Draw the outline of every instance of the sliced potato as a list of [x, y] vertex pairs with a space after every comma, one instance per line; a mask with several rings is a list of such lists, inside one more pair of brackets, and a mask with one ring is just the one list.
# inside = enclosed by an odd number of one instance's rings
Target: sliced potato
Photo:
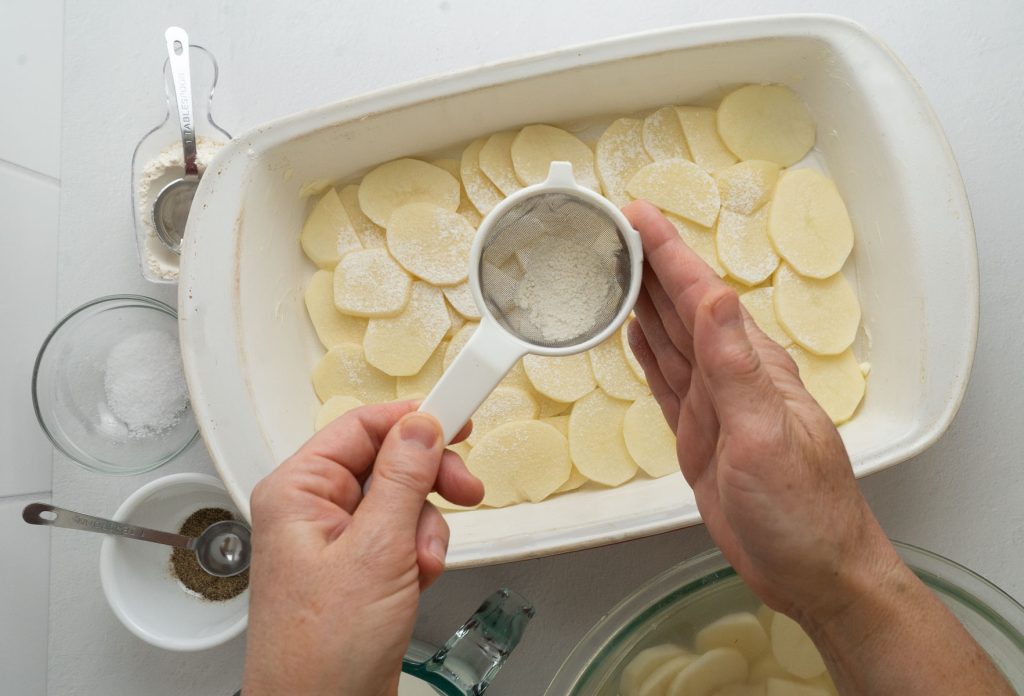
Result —
[[450, 339], [454, 337], [463, 326], [465, 325], [466, 321], [463, 316], [454, 309], [449, 302], [446, 302], [446, 307], [448, 311], [450, 322], [449, 330], [446, 333], [446, 338]]
[[420, 160], [405, 158], [380, 165], [365, 176], [360, 184], [358, 194], [360, 207], [373, 222], [386, 229], [395, 210], [412, 203], [429, 203], [453, 212], [458, 209], [460, 202], [460, 182], [444, 169]]
[[716, 246], [716, 235], [713, 230], [702, 226], [669, 213], [665, 216], [673, 225], [686, 245], [705, 261], [719, 277], [724, 277], [727, 273], [719, 261]]
[[450, 319], [443, 295], [438, 288], [422, 282], [415, 282], [412, 287], [410, 299], [402, 313], [394, 317], [374, 318], [369, 321], [363, 343], [366, 359], [371, 365], [392, 376], [411, 376], [418, 373], [444, 338], [450, 325]]
[[830, 696], [838, 696], [838, 690], [831, 677], [827, 671], [819, 676], [804, 682], [805, 684], [822, 690]]
[[338, 196], [361, 243], [364, 248], [382, 248], [386, 246], [384, 229], [376, 224], [365, 215], [359, 205], [358, 195], [359, 189], [359, 184], [350, 184], [341, 189]]
[[348, 395], [340, 394], [336, 394], [325, 401], [318, 410], [315, 421], [315, 430], [319, 431], [331, 422], [342, 415], [355, 408], [362, 406], [363, 402], [356, 398]]
[[300, 236], [300, 243], [307, 257], [322, 269], [333, 269], [341, 257], [350, 251], [363, 248], [335, 189], [330, 188], [319, 200], [307, 218]]
[[776, 163], [763, 160], [751, 160], [742, 162], [714, 171], [713, 175], [718, 185], [723, 209], [746, 215], [750, 215], [770, 200], [779, 176], [779, 167]]
[[820, 654], [811, 639], [797, 622], [782, 613], [777, 613], [772, 617], [771, 632], [771, 648], [773, 656], [786, 671], [801, 679], [810, 679], [818, 676], [826, 671], [826, 667]]
[[599, 179], [605, 196], [619, 207], [625, 206], [631, 200], [626, 191], [626, 184], [635, 173], [652, 161], [644, 147], [642, 135], [643, 124], [639, 119], [621, 118], [612, 123], [604, 132], [599, 139], [596, 146], [595, 157], [596, 172]]
[[763, 628], [767, 634], [770, 634], [771, 621], [775, 613], [775, 611], [765, 604], [761, 604], [756, 611], [756, 615]]
[[623, 437], [630, 456], [644, 472], [653, 477], [665, 476], [679, 471], [676, 436], [667, 423], [658, 403], [650, 393], [635, 400], [628, 408], [625, 414], [623, 424]]
[[447, 300], [457, 312], [467, 319], [474, 320], [478, 320], [481, 316], [468, 282], [464, 282], [457, 285], [444, 287], [442, 290]]
[[522, 363], [526, 373], [533, 387], [541, 394], [556, 401], [565, 402], [575, 401], [594, 390], [597, 385], [587, 354], [580, 354], [556, 357], [548, 356], [528, 355], [523, 358]]
[[394, 400], [396, 393], [396, 383], [394, 378], [382, 372], [365, 361], [361, 345], [346, 343], [333, 346], [321, 359], [314, 368], [312, 379], [315, 392], [323, 403], [334, 395], [348, 395], [358, 399], [364, 403], [380, 403]]
[[829, 696], [829, 692], [825, 689], [791, 680], [775, 678], [768, 678], [765, 683], [765, 696]]
[[395, 316], [403, 310], [409, 299], [413, 280], [388, 253], [386, 249], [367, 249], [349, 253], [339, 262], [334, 272], [334, 302], [337, 309], [346, 314], [365, 317], [378, 317]]
[[627, 192], [635, 198], [645, 199], [662, 210], [667, 211], [706, 227], [713, 225], [719, 213], [720, 201], [716, 181], [707, 172], [688, 160], [677, 158], [653, 162], [640, 170], [627, 182]]
[[622, 671], [619, 684], [619, 696], [636, 696], [641, 684], [653, 671], [673, 658], [687, 655], [686, 651], [678, 646], [671, 644], [663, 644], [644, 649], [636, 654]]
[[571, 465], [566, 439], [553, 426], [534, 420], [522, 420], [503, 424], [490, 431], [471, 449], [466, 463], [468, 470], [483, 482], [485, 490], [483, 504], [492, 507], [501, 507], [525, 501], [538, 502], [555, 492], [569, 477]]
[[765, 685], [762, 683], [756, 683], [746, 684], [735, 683], [729, 684], [714, 692], [713, 696], [765, 696]]
[[443, 361], [443, 366], [444, 372], [448, 370], [458, 353], [463, 349], [478, 326], [478, 322], [467, 322], [451, 339], [446, 350]]
[[334, 289], [333, 272], [326, 270], [318, 270], [311, 279], [304, 296], [306, 308], [318, 337], [324, 347], [329, 348], [339, 343], [361, 343], [365, 332], [367, 321], [362, 318], [349, 316], [338, 312], [334, 302]]
[[771, 654], [766, 654], [758, 658], [751, 663], [748, 679], [749, 683], [757, 683], [766, 681], [769, 677], [783, 678], [787, 679], [792, 677], [778, 662]]
[[516, 175], [511, 154], [511, 145], [518, 133], [514, 131], [504, 131], [490, 136], [481, 148], [478, 156], [480, 169], [504, 195], [508, 196], [523, 187]]
[[474, 510], [480, 506], [462, 506], [451, 502], [444, 498], [436, 492], [432, 492], [427, 495], [426, 500], [435, 506], [439, 510], [443, 512], [458, 512]]
[[865, 377], [852, 351], [848, 349], [839, 355], [829, 356], [815, 355], [794, 345], [787, 348], [797, 365], [801, 379], [811, 395], [837, 425], [847, 421], [852, 417], [863, 398], [866, 388]]
[[680, 106], [676, 109], [693, 161], [706, 170], [711, 171], [734, 164], [738, 160], [720, 139], [716, 123], [716, 111], [710, 108], [687, 106]]
[[724, 616], [703, 627], [696, 635], [695, 646], [697, 652], [706, 652], [714, 648], [726, 647], [738, 650], [749, 663], [768, 651], [769, 643], [767, 634], [754, 614], [747, 612], [739, 612]]
[[559, 416], [543, 417], [541, 418], [542, 422], [548, 423], [557, 429], [561, 433], [568, 438], [569, 428], [569, 415], [557, 415]]
[[575, 403], [570, 415], [569, 430], [569, 444], [573, 462], [579, 471], [588, 478], [604, 485], [615, 486], [626, 482], [636, 474], [637, 464], [630, 455], [626, 447], [622, 432], [625, 414], [629, 406], [628, 402], [614, 399], [598, 388]]
[[628, 327], [632, 320], [632, 318], [624, 322], [622, 327], [619, 333], [624, 353], [627, 363], [634, 374], [643, 384], [647, 385], [647, 381], [646, 376], [641, 365], [633, 352], [628, 340]]
[[551, 162], [556, 161], [566, 161], [571, 162], [575, 179], [578, 184], [600, 193], [600, 188], [594, 168], [594, 155], [590, 148], [575, 136], [562, 129], [543, 124], [535, 124], [523, 128], [511, 143], [511, 156], [517, 178], [525, 185], [539, 184], [547, 178]]
[[771, 203], [768, 221], [768, 231], [777, 252], [801, 275], [822, 279], [832, 276], [840, 271], [853, 248], [854, 238], [852, 225], [845, 205], [832, 180], [812, 168], [786, 171], [779, 179]]
[[479, 155], [488, 138], [481, 138], [474, 141], [463, 151], [460, 166], [461, 179], [468, 198], [481, 215], [485, 215], [504, 198], [504, 194], [487, 176], [480, 167]]
[[398, 399], [421, 399], [426, 397], [437, 383], [443, 373], [443, 359], [448, 346], [448, 341], [442, 340], [441, 342], [416, 374], [408, 376], [400, 376], [397, 380], [396, 391]]
[[677, 112], [674, 106], [666, 106], [656, 110], [644, 118], [642, 128], [642, 135], [644, 148], [651, 159], [656, 160], [679, 158], [691, 159]]
[[801, 277], [787, 264], [781, 264], [773, 279], [775, 312], [779, 323], [795, 342], [810, 351], [820, 355], [834, 355], [843, 352], [853, 343], [860, 323], [861, 313], [857, 297], [852, 288], [841, 273], [823, 280]]
[[526, 390], [508, 386], [497, 386], [478, 408], [472, 417], [473, 429], [466, 441], [473, 447], [489, 432], [499, 426], [509, 422], [536, 419], [538, 414], [538, 404]]
[[614, 335], [587, 352], [597, 384], [607, 393], [614, 398], [630, 401], [640, 398], [650, 391], [646, 384], [638, 379], [627, 362], [619, 335]]
[[768, 286], [747, 290], [739, 294], [740, 301], [751, 316], [757, 326], [771, 339], [783, 347], [791, 346], [793, 341], [778, 322], [775, 315], [774, 300], [774, 287]]
[[714, 648], [700, 656], [678, 674], [672, 681], [665, 692], [665, 696], [709, 696], [715, 691], [731, 683], [740, 683], [746, 680], [748, 672], [747, 660], [737, 650], [729, 648]]
[[717, 111], [717, 126], [719, 134], [726, 146], [742, 160], [768, 160], [787, 167], [802, 159], [815, 143], [815, 125], [805, 105], [791, 89], [782, 85], [748, 85], [738, 89], [724, 97]]
[[387, 243], [389, 251], [406, 270], [428, 282], [437, 285], [453, 285], [466, 281], [468, 274], [469, 256], [475, 233], [473, 226], [461, 215], [430, 203], [414, 203], [397, 208], [392, 214], [387, 229]]
[[[544, 419], [567, 414], [572, 407], [572, 403], [553, 400], [541, 394], [532, 388], [532, 384], [527, 376], [526, 383], [532, 393], [539, 406], [539, 418]], [[524, 368], [521, 373], [525, 376]]]
[[664, 696], [669, 685], [678, 674], [695, 660], [694, 656], [685, 653], [672, 658], [656, 667], [642, 680], [635, 696]]
[[431, 160], [430, 164], [445, 170], [457, 180], [461, 182], [461, 164], [460, 160], [449, 158], [441, 158], [439, 159]]
[[716, 227], [716, 248], [718, 259], [729, 275], [751, 286], [757, 285], [769, 278], [779, 265], [779, 259], [768, 236], [767, 227], [768, 211], [767, 207], [763, 207], [750, 215], [746, 215], [722, 209]]

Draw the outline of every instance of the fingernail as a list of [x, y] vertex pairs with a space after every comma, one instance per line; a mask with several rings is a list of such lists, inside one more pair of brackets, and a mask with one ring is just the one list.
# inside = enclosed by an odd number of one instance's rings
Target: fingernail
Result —
[[445, 562], [447, 549], [447, 543], [439, 537], [436, 536], [431, 538], [428, 544], [428, 551], [443, 564]]
[[414, 413], [407, 416], [402, 421], [400, 427], [400, 436], [403, 441], [418, 444], [425, 449], [434, 449], [440, 436], [436, 422], [428, 416]]
[[723, 328], [730, 327], [739, 322], [740, 318], [738, 296], [734, 293], [730, 292], [723, 295], [716, 301], [712, 307], [712, 317], [717, 325]]

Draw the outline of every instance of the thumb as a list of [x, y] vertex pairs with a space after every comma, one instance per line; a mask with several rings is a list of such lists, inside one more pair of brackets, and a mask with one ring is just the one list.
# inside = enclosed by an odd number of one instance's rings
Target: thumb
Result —
[[695, 359], [714, 402], [719, 421], [727, 430], [774, 422], [780, 419], [785, 407], [782, 398], [749, 338], [744, 323], [737, 294], [732, 289], [725, 287], [708, 295], [698, 306], [694, 330], [694, 345]]
[[441, 425], [433, 416], [418, 411], [406, 415], [388, 432], [376, 458], [371, 485], [355, 514], [355, 518], [388, 519], [388, 526], [398, 529], [415, 529], [427, 495], [434, 487], [444, 448]]

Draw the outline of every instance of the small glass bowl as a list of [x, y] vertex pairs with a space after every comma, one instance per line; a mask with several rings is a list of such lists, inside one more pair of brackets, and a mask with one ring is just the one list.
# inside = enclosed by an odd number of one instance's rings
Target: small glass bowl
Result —
[[148, 472], [172, 460], [198, 438], [198, 430], [189, 401], [175, 424], [163, 430], [133, 434], [125, 423], [110, 410], [105, 383], [108, 357], [113, 349], [129, 337], [150, 331], [166, 332], [177, 347], [177, 319], [175, 310], [165, 304], [147, 297], [132, 295], [115, 295], [96, 299], [76, 309], [60, 321], [45, 340], [36, 359], [33, 376], [33, 402], [37, 418], [43, 430], [56, 448], [87, 469], [105, 474], [128, 475]]

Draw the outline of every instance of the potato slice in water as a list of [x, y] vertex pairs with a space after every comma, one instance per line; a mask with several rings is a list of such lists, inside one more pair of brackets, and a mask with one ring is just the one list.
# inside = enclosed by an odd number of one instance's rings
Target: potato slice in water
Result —
[[672, 213], [706, 227], [713, 225], [719, 213], [720, 202], [717, 184], [712, 176], [689, 160], [678, 158], [658, 161], [646, 166], [635, 174], [627, 184], [627, 192], [634, 197], [644, 199], [661, 209]]
[[710, 108], [687, 106], [680, 106], [676, 109], [693, 161], [706, 170], [711, 171], [737, 163], [737, 158], [720, 139], [716, 123], [716, 111]]
[[757, 683], [766, 681], [769, 677], [784, 678], [791, 678], [791, 676], [778, 662], [771, 654], [767, 654], [758, 658], [751, 663], [748, 679], [749, 683]]
[[810, 351], [820, 355], [833, 355], [841, 353], [853, 343], [860, 323], [861, 312], [858, 300], [852, 288], [841, 273], [823, 280], [801, 277], [788, 264], [781, 264], [773, 279], [775, 312], [779, 323], [795, 342]]
[[619, 684], [619, 696], [636, 696], [642, 682], [647, 677], [657, 668], [674, 658], [687, 655], [686, 651], [678, 646], [671, 644], [663, 644], [644, 649], [636, 654], [622, 671]]
[[405, 158], [380, 165], [365, 176], [359, 186], [358, 196], [361, 209], [377, 225], [387, 228], [392, 214], [395, 210], [412, 203], [430, 203], [452, 212], [458, 209], [460, 201], [460, 182], [444, 169], [420, 160]]
[[511, 154], [511, 145], [518, 133], [514, 131], [505, 131], [491, 135], [483, 145], [478, 156], [480, 168], [496, 187], [506, 196], [510, 195], [524, 186], [516, 176]]
[[672, 681], [665, 692], [665, 696], [709, 696], [718, 689], [732, 683], [740, 683], [746, 681], [748, 670], [747, 661], [739, 651], [729, 648], [714, 648], [700, 656], [678, 674]]
[[515, 387], [505, 386], [497, 386], [478, 408], [472, 417], [473, 429], [466, 441], [473, 447], [489, 432], [499, 426], [510, 422], [536, 419], [538, 414], [538, 404], [527, 391]]
[[825, 672], [826, 667], [822, 658], [811, 639], [796, 621], [781, 613], [777, 613], [772, 617], [771, 632], [771, 650], [778, 663], [791, 674], [802, 679], [811, 679]]
[[726, 146], [742, 160], [767, 160], [789, 167], [804, 157], [815, 143], [815, 125], [805, 105], [790, 88], [780, 85], [749, 85], [740, 88], [724, 97], [717, 111], [717, 126], [719, 134]]
[[653, 477], [659, 477], [680, 471], [679, 467], [675, 435], [667, 423], [659, 405], [653, 396], [649, 393], [635, 401], [626, 411], [623, 424], [623, 435], [627, 449], [631, 457], [644, 472]]
[[726, 647], [738, 650], [749, 662], [759, 657], [767, 651], [769, 646], [768, 636], [755, 615], [748, 612], [740, 612], [724, 616], [707, 625], [698, 632], [695, 639], [695, 649], [702, 654], [714, 648]]
[[362, 346], [355, 344], [343, 343], [332, 347], [321, 359], [314, 368], [312, 379], [315, 392], [322, 402], [326, 401], [331, 397], [339, 394], [352, 396], [365, 403], [380, 403], [395, 400], [396, 390], [395, 379], [367, 363], [364, 357]]
[[351, 410], [362, 406], [363, 402], [356, 398], [348, 395], [339, 394], [331, 397], [320, 406], [315, 419], [315, 430], [319, 431], [331, 422]]
[[826, 690], [813, 685], [804, 684], [791, 680], [773, 678], [769, 678], [765, 683], [765, 696], [829, 696], [829, 692]]
[[442, 340], [441, 342], [416, 374], [408, 376], [400, 376], [397, 380], [396, 391], [398, 399], [421, 399], [426, 397], [440, 378], [443, 372], [443, 359], [448, 346], [448, 341]]
[[521, 362], [533, 387], [544, 396], [559, 402], [573, 402], [593, 391], [597, 385], [589, 359], [585, 353], [555, 357], [549, 356], [526, 355]]
[[684, 243], [707, 263], [719, 277], [724, 277], [727, 273], [719, 261], [716, 246], [716, 234], [712, 229], [702, 226], [669, 213], [665, 216], [675, 227]]
[[547, 178], [551, 162], [556, 161], [567, 161], [572, 164], [573, 174], [578, 184], [600, 193], [601, 189], [594, 168], [594, 155], [590, 148], [578, 138], [565, 130], [544, 124], [535, 124], [523, 128], [511, 143], [511, 156], [517, 178], [526, 185], [541, 183]]
[[472, 291], [469, 286], [467, 281], [457, 285], [444, 287], [442, 290], [447, 300], [457, 312], [467, 319], [476, 320], [480, 319], [480, 313], [475, 301]]
[[326, 270], [319, 270], [313, 276], [305, 292], [304, 298], [307, 311], [320, 341], [326, 349], [340, 343], [361, 343], [364, 335], [367, 323], [365, 319], [346, 315], [339, 312], [334, 303], [334, 287], [333, 272]]
[[453, 285], [467, 280], [470, 250], [475, 236], [475, 228], [461, 215], [430, 203], [413, 203], [399, 208], [392, 213], [387, 229], [387, 246], [392, 255], [407, 271], [435, 285]]
[[366, 359], [371, 365], [392, 376], [410, 376], [418, 373], [444, 338], [450, 325], [450, 319], [443, 295], [439, 289], [423, 282], [414, 282], [410, 299], [402, 313], [394, 317], [374, 318], [369, 321], [363, 343]]
[[729, 684], [714, 692], [713, 696], [765, 696], [765, 685], [761, 683], [746, 684], [734, 683]]
[[827, 278], [839, 272], [853, 248], [854, 238], [852, 225], [845, 205], [833, 181], [814, 169], [789, 170], [780, 177], [773, 196], [768, 219], [768, 232], [778, 253], [801, 275], [817, 278]]
[[674, 657], [661, 664], [649, 673], [642, 681], [636, 692], [636, 696], [664, 696], [669, 685], [678, 674], [695, 660], [695, 656], [684, 654]]
[[774, 289], [770, 286], [747, 290], [739, 295], [740, 301], [751, 316], [757, 326], [771, 339], [783, 347], [791, 346], [793, 341], [778, 322], [775, 315], [774, 300]]
[[602, 134], [597, 143], [595, 153], [596, 172], [606, 197], [619, 207], [626, 205], [631, 200], [626, 191], [626, 185], [634, 173], [653, 161], [645, 149], [642, 136], [643, 122], [638, 119], [628, 118], [620, 118], [612, 123]]
[[575, 403], [570, 415], [569, 440], [572, 461], [580, 472], [589, 479], [608, 486], [619, 485], [634, 477], [638, 466], [627, 450], [622, 432], [624, 417], [630, 403], [612, 398], [598, 388]]
[[767, 634], [770, 634], [771, 622], [772, 618], [774, 617], [775, 611], [765, 604], [761, 604], [756, 611], [756, 616]]
[[359, 184], [351, 184], [344, 187], [339, 193], [339, 197], [348, 215], [350, 221], [361, 243], [364, 248], [382, 248], [386, 246], [385, 232], [383, 228], [377, 225], [365, 215], [359, 205], [358, 195], [359, 189]]
[[763, 160], [752, 160], [742, 162], [717, 170], [713, 174], [718, 184], [723, 209], [746, 215], [750, 215], [770, 200], [779, 176], [779, 167], [776, 163]]
[[849, 349], [838, 355], [830, 356], [821, 356], [810, 353], [794, 345], [786, 348], [797, 365], [801, 379], [811, 395], [837, 425], [847, 421], [853, 416], [865, 393], [866, 381], [853, 352]]
[[632, 317], [624, 322], [619, 333], [623, 350], [627, 363], [636, 376], [643, 384], [648, 385], [646, 376], [629, 343], [628, 332], [628, 327], [632, 320]]
[[483, 482], [485, 490], [483, 505], [500, 507], [525, 501], [538, 502], [555, 492], [569, 477], [571, 466], [566, 438], [552, 426], [535, 420], [524, 420], [503, 424], [490, 431], [471, 449], [466, 463], [469, 471]]
[[650, 391], [646, 384], [637, 379], [626, 358], [619, 335], [614, 335], [587, 352], [597, 384], [607, 393], [614, 398], [630, 401], [640, 398]]
[[443, 363], [443, 370], [448, 370], [457, 355], [464, 347], [478, 326], [478, 322], [468, 322], [452, 337], [445, 352]]
[[304, 252], [316, 265], [323, 269], [333, 269], [343, 255], [350, 251], [363, 248], [335, 189], [330, 188], [319, 200], [307, 218], [300, 236], [300, 242]]
[[654, 160], [658, 160], [678, 158], [691, 159], [691, 155], [687, 146], [678, 115], [674, 106], [665, 106], [646, 116], [643, 122], [642, 132], [643, 144], [649, 156]]
[[371, 317], [395, 316], [401, 312], [408, 302], [413, 280], [388, 253], [386, 249], [366, 249], [347, 254], [339, 263], [334, 272], [334, 302], [337, 309], [344, 313], [356, 316]]
[[779, 265], [779, 258], [774, 249], [768, 235], [767, 229], [768, 207], [763, 207], [750, 215], [746, 215], [722, 209], [716, 227], [716, 250], [719, 262], [730, 275], [751, 286], [756, 285], [769, 278]]
[[504, 194], [487, 176], [480, 167], [479, 155], [488, 138], [481, 138], [472, 142], [463, 152], [460, 165], [460, 173], [464, 188], [469, 199], [480, 214], [485, 215], [498, 203], [504, 198]]

